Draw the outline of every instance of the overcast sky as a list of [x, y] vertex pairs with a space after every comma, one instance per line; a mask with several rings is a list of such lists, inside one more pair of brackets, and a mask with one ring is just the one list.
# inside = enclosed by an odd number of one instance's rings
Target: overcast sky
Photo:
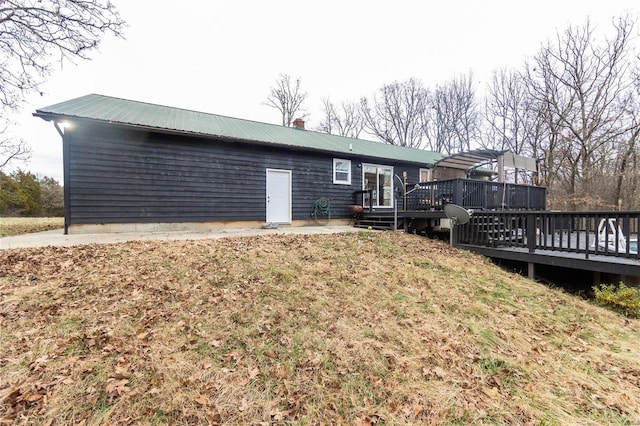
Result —
[[446, 82], [455, 75], [473, 71], [477, 87], [484, 88], [493, 70], [503, 67], [519, 67], [539, 50], [540, 45], [570, 25], [582, 25], [588, 16], [598, 29], [610, 31], [612, 18], [628, 12], [636, 18], [640, 11], [639, 0], [565, 0], [509, 1], [485, 0], [431, 1], [325, 0], [321, 1], [247, 0], [219, 1], [112, 0], [127, 23], [125, 39], [105, 38], [92, 60], [58, 65], [56, 71], [41, 88], [45, 95], [29, 96], [19, 115], [15, 132], [29, 143], [33, 150], [31, 162], [19, 166], [40, 175], [50, 176], [61, 182], [63, 173], [61, 139], [52, 124], [31, 116], [35, 109], [93, 93], [278, 124], [282, 120], [278, 111], [262, 104], [280, 73], [302, 78], [302, 87], [308, 94], [309, 125], [313, 127], [321, 118], [321, 98], [329, 96], [333, 101], [354, 100], [370, 95], [384, 84], [416, 77], [427, 87]]

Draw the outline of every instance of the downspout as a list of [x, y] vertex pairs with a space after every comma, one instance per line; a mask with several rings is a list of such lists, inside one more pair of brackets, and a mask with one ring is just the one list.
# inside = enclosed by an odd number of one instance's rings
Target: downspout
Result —
[[64, 202], [64, 235], [68, 235], [68, 230], [70, 218], [70, 190], [69, 185], [70, 181], [69, 174], [69, 149], [67, 139], [65, 136], [64, 132], [56, 121], [54, 120], [54, 126], [60, 136], [61, 136], [63, 145], [63, 180]]

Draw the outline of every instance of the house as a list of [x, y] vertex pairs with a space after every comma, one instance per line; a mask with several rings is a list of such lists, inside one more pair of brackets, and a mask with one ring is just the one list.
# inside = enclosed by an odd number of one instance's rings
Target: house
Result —
[[443, 157], [439, 153], [332, 135], [306, 130], [300, 120], [293, 128], [92, 94], [38, 109], [34, 116], [53, 122], [63, 139], [65, 214], [65, 232], [112, 232], [136, 230], [173, 230], [205, 228], [217, 224], [251, 226], [260, 226], [266, 222], [295, 225], [312, 224], [311, 211], [317, 200], [329, 199], [331, 220], [348, 222], [352, 214], [349, 208], [359, 191], [368, 195], [366, 203], [379, 210], [393, 209], [397, 184], [416, 184], [431, 165]]

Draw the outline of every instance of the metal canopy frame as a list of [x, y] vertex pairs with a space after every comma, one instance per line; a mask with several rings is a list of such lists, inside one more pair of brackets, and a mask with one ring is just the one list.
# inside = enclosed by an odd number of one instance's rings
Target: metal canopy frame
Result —
[[507, 151], [502, 151], [486, 149], [481, 150], [475, 150], [454, 154], [446, 157], [433, 163], [433, 167], [443, 167], [463, 170], [467, 170], [487, 164], [497, 159]]

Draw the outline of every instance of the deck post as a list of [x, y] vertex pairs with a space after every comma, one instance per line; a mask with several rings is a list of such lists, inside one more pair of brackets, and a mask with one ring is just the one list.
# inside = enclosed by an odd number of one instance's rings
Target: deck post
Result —
[[592, 282], [594, 286], [598, 286], [600, 285], [602, 280], [601, 276], [601, 272], [597, 271], [594, 271], [593, 274], [593, 282]]
[[535, 263], [531, 262], [528, 262], [528, 278], [532, 280], [535, 280]]
[[[590, 227], [591, 223], [591, 219], [587, 216], [586, 225], [586, 231], [585, 240], [586, 238], [585, 245], [585, 258], [589, 260], [589, 234], [591, 231]], [[597, 235], [596, 237], [596, 241], [595, 246], [596, 244], [596, 251], [597, 249]]]
[[464, 182], [462, 179], [456, 179], [454, 194], [454, 203], [461, 206], [466, 207], [463, 202]]
[[394, 206], [394, 227], [393, 231], [396, 231], [398, 227], [398, 201], [399, 200], [395, 199]]
[[[527, 246], [529, 253], [534, 253], [536, 245], [536, 233], [535, 214], [529, 212], [526, 216], [526, 226]], [[530, 263], [530, 272], [532, 267]]]

